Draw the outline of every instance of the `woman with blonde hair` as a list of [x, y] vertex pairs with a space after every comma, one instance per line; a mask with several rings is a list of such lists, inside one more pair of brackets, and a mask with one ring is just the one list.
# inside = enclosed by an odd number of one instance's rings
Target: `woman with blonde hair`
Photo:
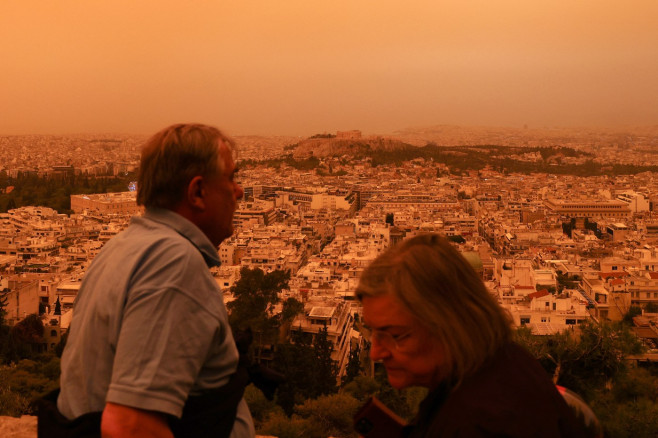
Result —
[[370, 357], [384, 364], [390, 384], [398, 389], [414, 386], [426, 387], [430, 392], [421, 405], [417, 417], [405, 430], [406, 437], [472, 437], [495, 436], [518, 437], [555, 437], [584, 436], [573, 414], [539, 363], [521, 347], [513, 342], [508, 315], [486, 288], [472, 267], [446, 239], [436, 234], [423, 234], [404, 241], [382, 254], [363, 272], [355, 294], [363, 305], [363, 319], [370, 334]]

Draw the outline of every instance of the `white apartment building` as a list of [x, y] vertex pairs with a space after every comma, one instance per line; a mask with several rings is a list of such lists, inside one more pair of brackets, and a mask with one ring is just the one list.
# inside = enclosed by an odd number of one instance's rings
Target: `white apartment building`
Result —
[[587, 309], [587, 300], [575, 291], [560, 295], [551, 294], [547, 291], [543, 290], [528, 295], [529, 302], [506, 306], [516, 326], [528, 326], [534, 334], [543, 335], [553, 334], [573, 327], [589, 319], [590, 315]]
[[591, 277], [586, 275], [582, 280], [581, 285], [583, 296], [588, 300], [590, 309], [590, 314], [600, 320], [620, 321], [628, 311], [631, 305], [631, 295], [626, 289], [625, 278], [629, 276], [628, 272], [610, 273], [601, 272], [596, 276]]
[[499, 298], [504, 303], [512, 304], [531, 293], [536, 292], [534, 274], [534, 269], [532, 263], [529, 259], [516, 259], [494, 258], [494, 281]]
[[233, 222], [236, 227], [240, 227], [249, 221], [253, 226], [262, 225], [269, 225], [276, 222], [278, 216], [274, 201], [254, 200], [255, 201], [243, 202], [238, 202], [234, 215]]
[[291, 336], [294, 340], [293, 332], [297, 332], [297, 336], [307, 336], [313, 343], [319, 331], [327, 327], [328, 338], [333, 345], [332, 360], [336, 363], [338, 370], [338, 383], [345, 374], [345, 369], [349, 359], [352, 326], [354, 321], [350, 308], [350, 304], [341, 300], [317, 299], [305, 303], [305, 314], [298, 315], [291, 324]]
[[349, 212], [347, 216], [351, 216], [357, 209], [358, 205], [355, 193], [341, 190], [332, 190], [325, 193], [316, 193], [312, 195], [312, 198], [310, 208], [316, 210], [325, 209], [329, 211], [342, 210]]
[[648, 212], [650, 209], [650, 204], [648, 199], [643, 195], [634, 191], [627, 191], [617, 194], [617, 199], [627, 204], [629, 208], [632, 213]]
[[643, 307], [650, 303], [658, 304], [658, 272], [642, 271], [628, 271], [629, 276], [624, 278], [624, 284], [625, 288], [630, 294], [631, 304]]

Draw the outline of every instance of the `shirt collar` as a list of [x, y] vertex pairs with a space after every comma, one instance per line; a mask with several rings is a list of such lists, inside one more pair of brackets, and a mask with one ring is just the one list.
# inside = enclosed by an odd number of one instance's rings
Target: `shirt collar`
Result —
[[151, 207], [145, 210], [144, 217], [148, 219], [165, 225], [173, 229], [192, 243], [201, 253], [209, 267], [221, 265], [217, 249], [203, 232], [192, 222], [172, 210]]

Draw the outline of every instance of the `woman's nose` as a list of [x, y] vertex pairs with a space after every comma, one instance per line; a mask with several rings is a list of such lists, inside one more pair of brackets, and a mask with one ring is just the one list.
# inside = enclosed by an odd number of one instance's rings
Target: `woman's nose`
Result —
[[375, 338], [371, 339], [370, 356], [371, 360], [376, 361], [382, 360], [390, 356], [391, 352], [386, 348]]

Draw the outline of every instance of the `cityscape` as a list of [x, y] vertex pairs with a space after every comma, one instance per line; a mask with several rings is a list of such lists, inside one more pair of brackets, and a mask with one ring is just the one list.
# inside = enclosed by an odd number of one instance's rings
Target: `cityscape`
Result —
[[[274, 365], [278, 343], [306, 337], [312, 343], [325, 329], [337, 386], [349, 378], [356, 357], [358, 374], [374, 376], [377, 370], [367, 357], [369, 345], [359, 324], [361, 309], [353, 294], [361, 272], [378, 254], [397, 242], [420, 233], [433, 232], [447, 236], [481, 276], [490, 292], [509, 313], [515, 327], [527, 329], [532, 337], [546, 338], [575, 330], [589, 322], [604, 324], [626, 321], [630, 331], [642, 343], [641, 353], [623, 357], [627, 364], [649, 366], [658, 360], [658, 201], [658, 128], [624, 131], [549, 129], [462, 128], [454, 126], [437, 126], [398, 132], [388, 136], [365, 136], [357, 130], [320, 133], [309, 138], [237, 136], [239, 179], [245, 194], [234, 215], [234, 235], [219, 246], [221, 266], [212, 271], [230, 310], [236, 285], [248, 271], [285, 272], [290, 278], [266, 311], [268, 317], [284, 319], [285, 303], [292, 299], [302, 304], [274, 338], [263, 335], [256, 343], [256, 359]], [[107, 241], [127, 226], [131, 217], [143, 211], [135, 202], [135, 178], [143, 136], [113, 135], [73, 136], [0, 136], [0, 153], [3, 157], [0, 226], [0, 282], [5, 323], [12, 328], [36, 314], [43, 325], [43, 337], [30, 340], [32, 351], [57, 353], [69, 327], [74, 301], [87, 267]], [[84, 193], [70, 193], [66, 212], [43, 205], [25, 205], [18, 185], [34, 177], [63, 187], [75, 180], [120, 180], [120, 190], [93, 194], [89, 183]]]
[[368, 438], [385, 436], [583, 436], [637, 438], [658, 436], [658, 36], [656, 0], [447, 1], [224, 1], [220, 2], [25, 0], [4, 3], [0, 17], [0, 374], [0, 438], [31, 438], [86, 426], [106, 436], [243, 436], [249, 438]]

